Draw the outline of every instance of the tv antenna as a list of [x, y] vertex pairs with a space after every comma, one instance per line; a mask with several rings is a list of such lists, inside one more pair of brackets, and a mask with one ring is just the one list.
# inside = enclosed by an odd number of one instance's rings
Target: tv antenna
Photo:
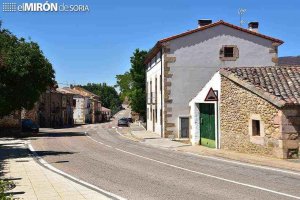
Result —
[[242, 18], [246, 11], [246, 9], [240, 8], [238, 10], [238, 14], [240, 18], [240, 27], [242, 27], [245, 22]]

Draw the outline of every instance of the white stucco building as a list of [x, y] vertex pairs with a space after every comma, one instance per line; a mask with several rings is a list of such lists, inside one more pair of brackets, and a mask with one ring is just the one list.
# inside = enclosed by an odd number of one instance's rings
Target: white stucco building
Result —
[[146, 60], [147, 66], [147, 130], [155, 132], [163, 137], [190, 138], [189, 128], [190, 124], [190, 112], [189, 103], [199, 92], [218, 70], [223, 67], [275, 65], [278, 61], [277, 47], [283, 43], [283, 41], [258, 33], [258, 22], [249, 23], [249, 29], [242, 28], [223, 21], [219, 21], [211, 24], [211, 20], [199, 20], [199, 27], [195, 29], [160, 40], [156, 44], [149, 53]]

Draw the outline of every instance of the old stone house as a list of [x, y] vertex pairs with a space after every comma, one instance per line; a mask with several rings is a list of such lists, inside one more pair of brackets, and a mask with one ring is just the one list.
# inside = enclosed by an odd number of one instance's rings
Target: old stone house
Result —
[[97, 123], [102, 121], [101, 108], [101, 104], [100, 97], [97, 95], [84, 89], [84, 88], [77, 86], [72, 86], [71, 89], [78, 94], [74, 96], [74, 119], [76, 124], [93, 123]]
[[190, 138], [189, 127], [189, 116], [190, 114], [189, 103], [192, 98], [196, 96], [199, 91], [221, 67], [254, 66], [271, 66], [277, 64], [277, 48], [283, 41], [258, 33], [258, 22], [249, 23], [249, 29], [242, 28], [232, 24], [222, 21], [211, 23], [211, 20], [199, 20], [199, 27], [195, 29], [163, 39], [159, 40], [149, 53], [145, 62], [147, 65], [146, 79], [147, 101], [147, 130], [155, 132], [163, 137]]
[[37, 117], [37, 121], [41, 128], [42, 127], [50, 127], [54, 128], [63, 127], [68, 127], [73, 126], [73, 104], [72, 106], [73, 98], [74, 94], [68, 91], [58, 88], [56, 89], [49, 89], [44, 93], [42, 94], [38, 103], [37, 110], [36, 109]]
[[107, 108], [102, 106], [101, 112], [103, 121], [109, 121], [112, 115], [111, 112], [111, 110]]
[[300, 133], [300, 66], [271, 66], [267, 67], [249, 67], [223, 68], [212, 77], [212, 78], [190, 103], [191, 131], [191, 143], [196, 144], [248, 153], [255, 153], [283, 158], [293, 158], [298, 157]]

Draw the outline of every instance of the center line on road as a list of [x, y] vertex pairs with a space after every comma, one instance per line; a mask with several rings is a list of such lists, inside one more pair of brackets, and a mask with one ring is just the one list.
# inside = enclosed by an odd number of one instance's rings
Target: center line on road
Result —
[[279, 195], [296, 199], [300, 199], [300, 197], [288, 194], [281, 192], [275, 191], [270, 189], [264, 188], [257, 186], [249, 184], [243, 183], [220, 177], [192, 170], [181, 167], [167, 163], [150, 158], [146, 157], [136, 154], [129, 152], [118, 148], [114, 148], [117, 150], [124, 153], [132, 155], [138, 157], [148, 160], [164, 165], [178, 169], [186, 171], [200, 175], [216, 179], [231, 183], [244, 186], [272, 193]]
[[[117, 148], [111, 146], [110, 147], [118, 151], [134, 156], [144, 159], [161, 164], [167, 166], [185, 171], [192, 173], [193, 173], [211, 178], [239, 185], [251, 188], [256, 189], [267, 192], [283, 196], [300, 200], [300, 197], [281, 192], [253, 185], [236, 181], [220, 177], [204, 173], [192, 170], [174, 165], [150, 158], [146, 157], [133, 153]], [[106, 146], [109, 146], [109, 145], [104, 144], [94, 139], [88, 135], [86, 134], [89, 138], [98, 143], [102, 144]], [[119, 132], [116, 129], [117, 133]]]

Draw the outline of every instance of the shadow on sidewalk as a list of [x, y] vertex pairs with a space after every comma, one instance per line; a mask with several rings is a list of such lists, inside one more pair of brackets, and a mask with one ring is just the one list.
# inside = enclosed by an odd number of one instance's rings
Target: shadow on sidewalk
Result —
[[[9, 169], [11, 164], [16, 163], [24, 163], [29, 162], [31, 157], [32, 157], [32, 154], [24, 144], [24, 143], [18, 141], [14, 141], [14, 139], [6, 138], [1, 138], [0, 141], [0, 179], [3, 180], [8, 181], [12, 181], [16, 183], [22, 179], [21, 177], [15, 177], [11, 176]], [[58, 151], [35, 151], [40, 157], [51, 156], [57, 156], [77, 153], [78, 152]], [[27, 191], [15, 191], [13, 192], [9, 190], [5, 193], [7, 196], [12, 195], [23, 194]], [[71, 133], [65, 133], [62, 135], [67, 136], [74, 135]], [[62, 161], [60, 162], [64, 162], [66, 161]], [[79, 134], [74, 134], [77, 135]]]

